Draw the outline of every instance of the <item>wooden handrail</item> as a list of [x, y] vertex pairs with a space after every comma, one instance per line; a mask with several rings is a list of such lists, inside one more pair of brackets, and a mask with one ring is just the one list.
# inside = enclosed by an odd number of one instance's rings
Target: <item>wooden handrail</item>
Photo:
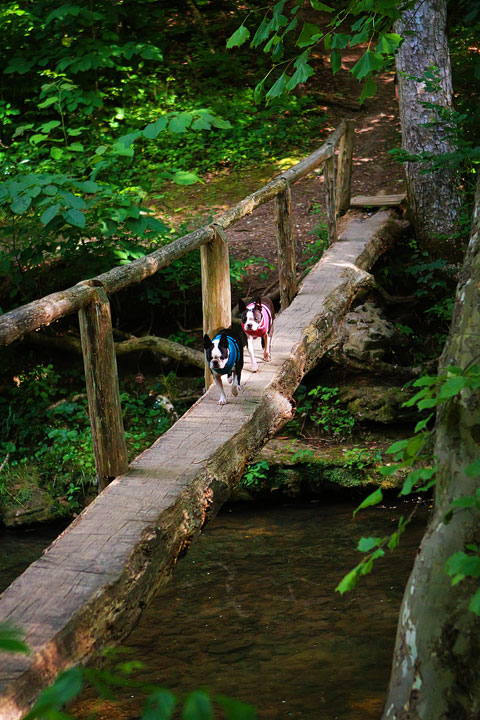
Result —
[[[215, 233], [213, 228], [209, 225], [192, 232], [142, 258], [133, 261], [127, 265], [116, 267], [89, 280], [85, 280], [68, 289], [54, 293], [8, 312], [0, 317], [0, 346], [5, 346], [31, 332], [45, 326], [63, 317], [78, 311], [90, 302], [94, 296], [93, 283], [104, 288], [105, 292], [110, 295], [151, 276], [162, 268], [213, 239]], [[302, 178], [334, 154], [335, 149], [346, 130], [346, 122], [342, 121], [321, 147], [263, 187], [244, 199], [215, 219], [215, 224], [226, 229], [261, 205], [285, 190], [285, 180], [290, 185]]]
[[[157, 250], [124, 266], [117, 267], [65, 290], [51, 294], [0, 316], [0, 347], [5, 346], [29, 333], [75, 312], [79, 314], [89, 409], [98, 484], [101, 490], [117, 474], [124, 472], [127, 467], [125, 438], [123, 428], [108, 295], [142, 281], [185, 254], [200, 248], [201, 257], [203, 320], [204, 331], [209, 333], [215, 328], [231, 324], [229, 259], [225, 230], [259, 206], [275, 198], [279, 278], [282, 310], [288, 307], [296, 292], [295, 245], [291, 224], [290, 186], [324, 162], [329, 243], [336, 239], [336, 215], [350, 201], [350, 175], [353, 147], [353, 121], [342, 121], [322, 146], [306, 158], [239, 202], [208, 225], [196, 230]], [[337, 170], [334, 162], [335, 150], [340, 143]], [[206, 387], [211, 382], [210, 372], [206, 369]]]

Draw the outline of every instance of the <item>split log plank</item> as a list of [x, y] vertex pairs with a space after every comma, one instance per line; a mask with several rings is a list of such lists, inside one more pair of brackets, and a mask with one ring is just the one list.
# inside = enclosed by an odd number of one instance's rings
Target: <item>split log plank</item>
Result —
[[292, 415], [292, 395], [305, 373], [312, 369], [327, 350], [339, 323], [356, 295], [371, 286], [372, 278], [367, 271], [390, 244], [399, 227], [392, 211], [382, 211], [366, 219], [354, 218], [339, 242], [330, 247], [302, 283], [298, 294], [287, 310], [276, 317], [271, 364], [260, 362], [260, 372], [252, 374], [247, 360], [242, 379], [242, 390], [236, 399], [227, 387], [228, 405], [218, 406], [218, 393], [214, 386], [166, 433], [134, 461], [126, 474], [114, 480], [47, 550], [0, 597], [0, 620], [24, 628], [32, 653], [29, 657], [0, 654], [0, 717], [4, 720], [19, 720], [46, 684], [62, 669], [91, 657], [106, 644], [124, 638], [138, 618], [142, 608], [167, 581], [178, 557], [228, 497], [231, 488], [243, 472], [246, 464]]
[[393, 207], [400, 206], [406, 199], [406, 194], [393, 194], [391, 195], [361, 196], [355, 196], [350, 199], [350, 207]]

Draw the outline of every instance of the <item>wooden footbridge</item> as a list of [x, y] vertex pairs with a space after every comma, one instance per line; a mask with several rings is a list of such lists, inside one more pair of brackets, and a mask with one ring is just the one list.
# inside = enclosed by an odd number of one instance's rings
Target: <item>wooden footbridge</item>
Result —
[[[354, 218], [340, 237], [336, 238], [336, 214], [349, 206], [353, 125], [344, 121], [320, 149], [221, 216], [215, 222], [135, 262], [10, 312], [0, 318], [0, 344], [7, 344], [72, 312], [79, 314], [97, 472], [103, 491], [41, 556], [0, 596], [0, 620], [24, 629], [32, 655], [0, 655], [0, 720], [19, 719], [58, 671], [94, 655], [101, 647], [126, 635], [153, 594], [168, 580], [177, 559], [228, 497], [232, 486], [242, 474], [246, 464], [292, 414], [292, 396], [304, 374], [316, 365], [334, 339], [339, 322], [356, 296], [375, 285], [368, 270], [398, 233], [400, 225], [393, 210], [381, 209], [371, 216]], [[282, 311], [275, 321], [272, 363], [261, 363], [258, 374], [251, 374], [247, 356], [240, 395], [234, 399], [227, 389], [228, 405], [219, 407], [213, 385], [176, 424], [127, 468], [108, 295], [141, 280], [187, 252], [201, 247], [204, 318], [204, 331], [230, 324], [230, 290], [226, 229], [254, 208], [275, 197]], [[331, 247], [296, 289], [294, 244], [290, 216], [290, 185], [324, 163]]]

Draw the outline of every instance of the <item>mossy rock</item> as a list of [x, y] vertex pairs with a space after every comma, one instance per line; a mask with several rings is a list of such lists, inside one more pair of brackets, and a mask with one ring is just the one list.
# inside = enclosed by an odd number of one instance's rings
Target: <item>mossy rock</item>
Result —
[[25, 475], [8, 484], [8, 494], [3, 496], [0, 508], [0, 520], [6, 527], [13, 527], [51, 521], [65, 515], [66, 511], [64, 507], [53, 499], [45, 489], [39, 487], [35, 473], [30, 476]]
[[[401, 487], [406, 473], [398, 473], [388, 478], [381, 474], [379, 468], [384, 465], [377, 450], [373, 450], [371, 446], [360, 447], [351, 443], [338, 443], [319, 448], [297, 440], [281, 440], [273, 438], [253, 460], [234, 493], [233, 500], [242, 500], [269, 497], [276, 494], [282, 497], [295, 498], [317, 498], [335, 495], [359, 497], [368, 493], [379, 487], [386, 491]], [[385, 447], [391, 443], [387, 440]]]
[[414, 408], [406, 408], [402, 406], [414, 393], [415, 389], [405, 389], [398, 385], [374, 383], [370, 380], [356, 378], [354, 382], [343, 383], [339, 390], [339, 398], [356, 420], [360, 422], [376, 422], [384, 424], [407, 422], [415, 422], [419, 417], [418, 410]]

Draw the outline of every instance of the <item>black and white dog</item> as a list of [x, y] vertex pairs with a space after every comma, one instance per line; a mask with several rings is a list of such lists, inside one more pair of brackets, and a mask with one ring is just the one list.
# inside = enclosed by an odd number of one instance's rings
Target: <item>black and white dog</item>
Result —
[[271, 345], [273, 334], [273, 322], [275, 315], [273, 304], [269, 297], [257, 297], [247, 305], [241, 299], [239, 302], [239, 309], [241, 316], [242, 327], [247, 337], [247, 347], [250, 358], [252, 372], [258, 372], [258, 365], [255, 358], [253, 348], [253, 339], [260, 337], [264, 353], [264, 360], [268, 362], [271, 360]]
[[233, 382], [232, 389], [232, 395], [237, 396], [240, 389], [241, 374], [243, 367], [243, 346], [245, 343], [239, 334], [229, 328], [220, 330], [215, 335], [212, 341], [206, 333], [204, 336], [204, 346], [207, 362], [220, 393], [220, 397], [218, 404], [223, 405], [227, 403], [226, 397], [223, 390], [222, 375], [226, 375], [229, 383]]

